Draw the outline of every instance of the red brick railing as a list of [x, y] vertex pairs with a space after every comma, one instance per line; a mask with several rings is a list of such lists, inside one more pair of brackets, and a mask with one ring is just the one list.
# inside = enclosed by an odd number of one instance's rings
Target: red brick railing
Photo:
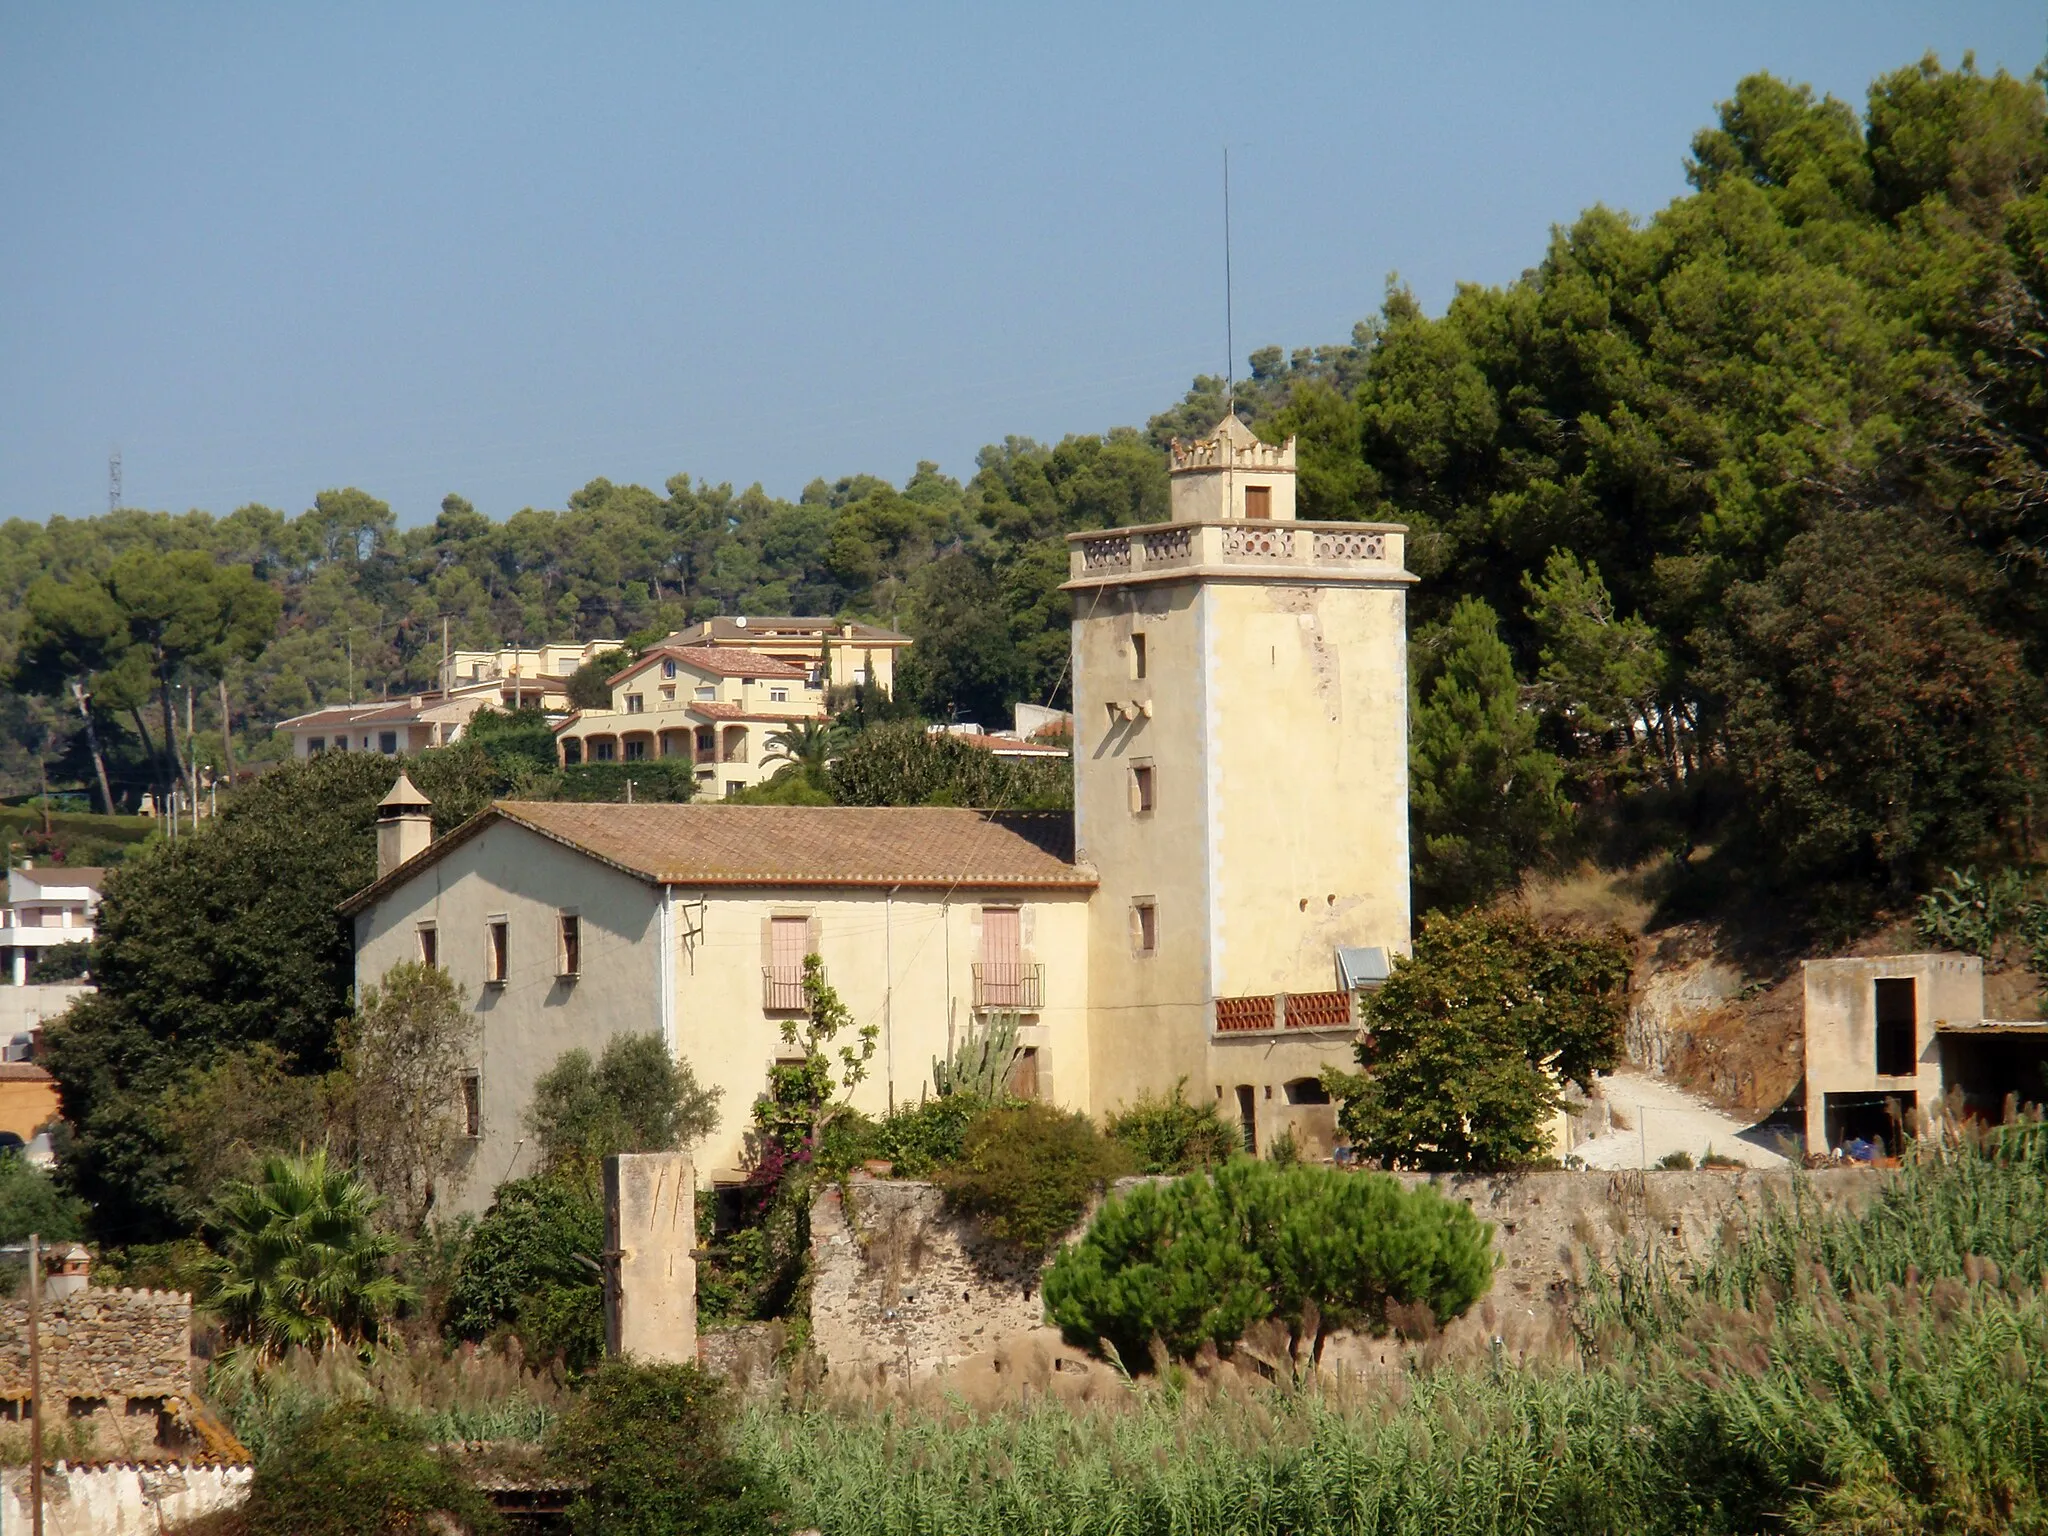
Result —
[[1349, 1028], [1353, 1022], [1351, 993], [1340, 991], [1240, 997], [1220, 997], [1215, 1000], [1215, 1028], [1218, 1033], [1272, 1032], [1279, 1030], [1320, 1030]]

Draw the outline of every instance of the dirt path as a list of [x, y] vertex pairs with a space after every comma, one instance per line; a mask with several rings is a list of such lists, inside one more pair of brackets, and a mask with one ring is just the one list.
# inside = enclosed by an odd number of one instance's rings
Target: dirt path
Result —
[[1591, 1169], [1627, 1169], [1653, 1166], [1669, 1153], [1684, 1151], [1698, 1164], [1709, 1150], [1756, 1168], [1784, 1167], [1789, 1160], [1742, 1122], [1715, 1109], [1697, 1097], [1661, 1079], [1626, 1070], [1600, 1080], [1600, 1094], [1612, 1104], [1618, 1122], [1626, 1125], [1582, 1143], [1572, 1151]]

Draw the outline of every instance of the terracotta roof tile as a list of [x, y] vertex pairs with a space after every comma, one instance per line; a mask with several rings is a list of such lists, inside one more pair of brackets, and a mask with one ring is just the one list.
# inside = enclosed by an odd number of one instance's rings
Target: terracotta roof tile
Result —
[[16, 868], [11, 873], [29, 883], [41, 886], [68, 887], [82, 886], [98, 889], [103, 885], [106, 869], [102, 866], [37, 866]]
[[46, 1069], [33, 1062], [0, 1062], [0, 1081], [54, 1082], [54, 1078]]
[[341, 905], [343, 913], [354, 913], [498, 821], [511, 822], [651, 882], [686, 886], [801, 885], [1091, 889], [1097, 884], [1093, 871], [1073, 863], [1073, 822], [1068, 813], [993, 813], [951, 808], [731, 806], [718, 803], [640, 804], [501, 801]]
[[787, 679], [804, 679], [809, 676], [805, 669], [755, 651], [736, 647], [698, 647], [662, 645], [649, 650], [636, 662], [614, 675], [609, 681], [614, 684], [637, 674], [664, 657], [672, 658], [696, 671], [716, 675]]

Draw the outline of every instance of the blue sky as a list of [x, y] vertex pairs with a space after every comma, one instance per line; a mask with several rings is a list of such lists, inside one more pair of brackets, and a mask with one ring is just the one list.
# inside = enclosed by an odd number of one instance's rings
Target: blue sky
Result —
[[1549, 227], [1597, 200], [1644, 215], [1682, 193], [1685, 146], [1743, 74], [1767, 69], [1859, 103], [1871, 78], [1931, 51], [2025, 74], [2048, 52], [2048, 14], [2037, 0], [1223, 6], [379, 5], [113, 5], [7, 0], [0, 8], [0, 518], [103, 510], [108, 451], [120, 445], [129, 505], [224, 512], [251, 500], [298, 512], [325, 486], [360, 484], [418, 523], [453, 489], [494, 517], [554, 505], [595, 475], [656, 485], [678, 471], [794, 496], [810, 478], [866, 471], [900, 481], [923, 457], [964, 478], [984, 442], [1138, 424], [1224, 360], [1218, 154], [1232, 145], [1238, 352], [1343, 339], [1397, 270], [1435, 312], [1460, 280], [1506, 282], [1540, 256]]

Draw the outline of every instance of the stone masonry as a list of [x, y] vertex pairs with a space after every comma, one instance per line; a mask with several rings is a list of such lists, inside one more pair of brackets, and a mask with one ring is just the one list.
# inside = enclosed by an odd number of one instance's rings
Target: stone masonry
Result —
[[[944, 1207], [943, 1192], [933, 1184], [854, 1178], [842, 1193], [830, 1188], [813, 1207], [813, 1344], [829, 1373], [911, 1380], [945, 1369], [1043, 1324], [1038, 1265], [1021, 1262]], [[1498, 1268], [1485, 1310], [1499, 1328], [1515, 1313], [1548, 1318], [1589, 1276], [1589, 1265], [1610, 1263], [1623, 1248], [1655, 1249], [1683, 1270], [1707, 1254], [1724, 1231], [1741, 1228], [1771, 1201], [1789, 1199], [1797, 1176], [1826, 1208], [1868, 1200], [1883, 1175], [1858, 1168], [1803, 1174], [1730, 1170], [1595, 1173], [1562, 1171], [1463, 1177], [1399, 1174], [1409, 1184], [1432, 1183], [1494, 1226]]]
[[[183, 1292], [88, 1288], [43, 1303], [39, 1330], [46, 1401], [105, 1399], [118, 1412], [124, 1399], [185, 1396], [191, 1392], [191, 1297]], [[31, 1397], [27, 1328], [29, 1307], [25, 1299], [0, 1303], [0, 1400], [25, 1401]]]

